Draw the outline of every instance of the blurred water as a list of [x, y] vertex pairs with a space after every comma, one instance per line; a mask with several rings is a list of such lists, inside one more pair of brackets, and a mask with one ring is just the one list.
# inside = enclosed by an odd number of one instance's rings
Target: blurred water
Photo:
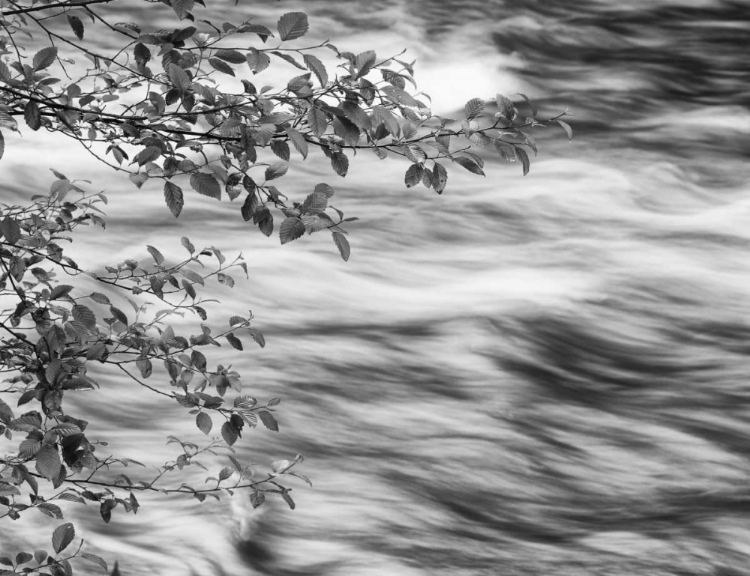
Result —
[[[383, 55], [406, 46], [418, 60], [417, 79], [444, 113], [459, 108], [470, 97], [522, 91], [538, 97], [545, 116], [570, 106], [577, 138], [571, 144], [558, 132], [541, 139], [542, 155], [525, 179], [517, 166], [490, 164], [486, 180], [453, 171], [444, 197], [400, 186], [404, 167], [359, 154], [345, 181], [330, 174], [318, 157], [293, 166], [282, 188], [301, 196], [316, 181], [332, 182], [341, 206], [362, 219], [352, 229], [353, 256], [345, 265], [328, 239], [315, 237], [281, 248], [241, 222], [237, 206], [192, 197], [177, 223], [162, 205], [160, 190], [135, 190], [56, 140], [54, 165], [111, 191], [109, 231], [88, 234], [80, 260], [92, 267], [135, 255], [146, 242], [177, 253], [179, 235], [247, 256], [251, 279], [222, 294], [217, 318], [251, 308], [267, 337], [268, 347], [232, 359], [256, 397], [280, 396], [281, 435], [255, 430], [242, 451], [260, 463], [301, 452], [316, 488], [295, 488], [296, 511], [275, 500], [254, 513], [242, 497], [217, 507], [176, 499], [147, 501], [136, 519], [119, 514], [105, 527], [94, 510], [69, 509], [86, 527], [87, 541], [109, 558], [119, 557], [125, 574], [357, 575], [749, 575], [750, 387], [747, 382], [750, 297], [749, 79], [750, 11], [745, 1], [548, 0], [325, 2], [284, 2], [225, 8], [227, 21], [252, 12], [271, 25], [282, 11], [302, 9], [310, 14], [313, 40], [328, 37], [353, 52], [372, 47]], [[125, 382], [113, 381], [114, 395], [94, 397], [88, 408], [113, 448], [154, 464], [175, 453], [161, 441], [185, 410], [165, 404], [159, 421]], [[47, 187], [49, 178], [30, 169], [32, 138], [7, 152], [17, 181]], [[117, 7], [131, 20], [143, 16], [125, 3]]]

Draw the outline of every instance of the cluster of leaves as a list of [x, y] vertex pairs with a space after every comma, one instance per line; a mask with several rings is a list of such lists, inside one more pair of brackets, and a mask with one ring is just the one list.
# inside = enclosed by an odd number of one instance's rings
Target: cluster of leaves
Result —
[[[263, 334], [251, 325], [252, 315], [230, 317], [228, 327], [216, 333], [203, 322], [195, 334], [179, 335], [168, 322], [170, 318], [191, 315], [202, 321], [207, 321], [206, 300], [200, 293], [211, 278], [229, 287], [234, 286], [233, 270], [248, 272], [241, 256], [229, 262], [217, 248], [196, 249], [187, 237], [181, 240], [188, 256], [178, 262], [169, 264], [157, 248], [147, 245], [149, 263], [126, 260], [100, 274], [82, 270], [61, 245], [78, 226], [105, 224], [99, 208], [107, 200], [103, 193], [86, 193], [81, 184], [58, 173], [49, 195], [34, 197], [29, 206], [4, 206], [0, 214], [0, 300], [7, 307], [0, 312], [0, 369], [9, 375], [0, 393], [23, 411], [15, 414], [10, 401], [0, 400], [0, 430], [6, 441], [22, 438], [11, 455], [0, 458], [0, 516], [16, 520], [32, 508], [55, 519], [64, 519], [61, 501], [97, 504], [102, 519], [108, 523], [116, 507], [135, 514], [139, 506], [136, 494], [145, 491], [194, 495], [200, 501], [239, 489], [250, 490], [252, 506], [262, 505], [268, 492], [278, 493], [294, 508], [289, 489], [280, 483], [283, 477], [293, 476], [310, 481], [292, 469], [302, 458], [274, 462], [265, 478], [256, 478], [253, 466], [241, 464], [232, 447], [246, 430], [261, 424], [272, 432], [280, 430], [273, 412], [281, 400], [275, 397], [262, 404], [242, 391], [241, 375], [230, 366], [212, 365], [201, 350], [221, 345], [222, 339], [235, 350], [244, 350], [243, 337], [264, 346]], [[70, 413], [67, 401], [101, 386], [87, 368], [92, 362], [116, 369], [149, 392], [186, 408], [203, 434], [220, 433], [205, 446], [170, 436], [167, 444], [178, 443], [181, 452], [148, 477], [136, 478], [116, 470], [122, 466], [144, 466], [134, 459], [99, 455], [105, 443], [90, 436], [86, 421]], [[192, 465], [206, 469], [199, 457], [206, 454], [225, 455], [229, 464], [207, 478], [208, 488], [164, 485], [169, 473]], [[69, 558], [58, 555], [71, 542], [54, 534], [54, 557], [41, 552], [18, 554], [15, 568], [35, 557], [43, 573], [70, 574]], [[101, 293], [73, 287], [81, 274], [102, 285]], [[45, 493], [39, 482], [51, 484], [52, 494]], [[204, 263], [215, 258], [217, 265], [209, 271]], [[152, 303], [162, 304], [162, 309], [149, 314]], [[128, 313], [118, 301], [133, 309]], [[230, 390], [236, 395], [229, 401], [227, 395]], [[133, 296], [147, 302], [138, 305]], [[222, 422], [215, 431], [214, 420]]]
[[[321, 230], [329, 230], [345, 261], [350, 255], [342, 212], [327, 205], [332, 188], [317, 188], [301, 202], [291, 201], [276, 185], [287, 172], [293, 149], [304, 161], [313, 148], [323, 152], [335, 173], [344, 178], [349, 170], [350, 155], [365, 147], [382, 159], [395, 155], [410, 162], [404, 174], [407, 187], [420, 183], [442, 194], [448, 180], [447, 164], [455, 164], [483, 176], [483, 160], [471, 147], [491, 147], [505, 161], [521, 163], [525, 174], [529, 168], [529, 152], [538, 150], [529, 130], [557, 122], [569, 133], [571, 128], [559, 116], [541, 121], [532, 102], [522, 95], [531, 112], [523, 117], [511, 100], [499, 94], [487, 114], [485, 102], [476, 97], [466, 104], [464, 118], [457, 120], [433, 115], [426, 95], [409, 93], [415, 86], [413, 66], [396, 56], [380, 59], [373, 50], [357, 54], [340, 50], [329, 41], [302, 48], [293, 43], [309, 31], [308, 17], [300, 11], [282, 15], [275, 30], [250, 20], [237, 24], [201, 20], [203, 31], [194, 25], [168, 30], [144, 31], [136, 23], [110, 23], [91, 7], [109, 0], [89, 0], [83, 3], [56, 3], [45, 7], [45, 19], [21, 8], [4, 12], [5, 43], [0, 40], [0, 55], [7, 57], [8, 66], [0, 58], [0, 127], [18, 129], [14, 116], [22, 115], [30, 130], [44, 129], [69, 135], [111, 168], [127, 171], [138, 188], [158, 179], [162, 183], [166, 204], [176, 217], [183, 211], [185, 184], [198, 193], [216, 199], [241, 199], [241, 216], [268, 236], [274, 232], [274, 211], [284, 216], [278, 231], [282, 244]], [[123, 46], [114, 56], [102, 54], [79, 43], [84, 37], [84, 18], [123, 38]], [[256, 85], [248, 78], [261, 73], [275, 61], [301, 70], [280, 89]], [[64, 84], [50, 72], [56, 67], [65, 70], [60, 45], [88, 58], [89, 66], [81, 76]], [[33, 24], [54, 44], [24, 59], [14, 38]], [[194, 21], [192, 1], [176, 0], [170, 3], [178, 18]], [[52, 23], [66, 17], [72, 33], [59, 33]], [[258, 45], [247, 47], [253, 37]]]
[[[167, 207], [176, 218], [183, 211], [186, 188], [219, 201], [225, 196], [239, 204], [241, 217], [269, 237], [277, 226], [282, 245], [314, 232], [328, 231], [344, 261], [351, 255], [345, 224], [356, 221], [331, 204], [334, 187], [319, 182], [296, 202], [279, 188], [295, 154], [303, 160], [317, 153], [340, 178], [348, 175], [350, 159], [360, 150], [405, 162], [405, 186], [421, 185], [442, 194], [452, 165], [484, 176], [481, 147], [529, 172], [529, 154], [538, 150], [530, 131], [556, 123], [571, 135], [563, 114], [540, 120], [535, 105], [525, 95], [469, 100], [459, 120], [432, 114], [428, 96], [416, 92], [413, 64], [394, 56], [380, 59], [374, 51], [347, 53], [328, 41], [305, 47], [296, 42], [308, 33], [308, 17], [302, 12], [285, 13], [272, 29], [251, 19], [237, 23], [195, 20], [195, 0], [162, 0], [183, 23], [173, 29], [145, 30], [133, 22], [116, 23], [105, 13], [109, 0], [7, 0], [0, 9], [0, 159], [6, 146], [3, 131], [46, 131], [72, 138], [96, 159], [127, 175], [137, 188], [160, 185]], [[256, 478], [254, 468], [237, 460], [233, 446], [246, 430], [260, 425], [277, 432], [276, 397], [262, 404], [242, 391], [242, 376], [230, 366], [210, 363], [202, 350], [225, 343], [241, 352], [248, 337], [263, 347], [264, 337], [252, 324], [252, 314], [231, 317], [227, 327], [215, 333], [207, 324], [207, 281], [234, 286], [233, 272], [248, 273], [241, 256], [229, 262], [216, 247], [196, 249], [188, 238], [181, 238], [186, 257], [170, 263], [157, 248], [147, 245], [148, 263], [126, 260], [96, 273], [82, 270], [61, 246], [78, 226], [105, 226], [100, 208], [107, 198], [58, 173], [48, 195], [34, 197], [27, 206], [4, 206], [0, 212], [0, 369], [7, 377], [0, 401], [0, 432], [8, 442], [21, 437], [17, 448], [0, 458], [0, 518], [17, 519], [31, 509], [63, 521], [62, 501], [96, 505], [103, 520], [109, 522], [115, 509], [137, 513], [139, 492], [154, 491], [192, 495], [200, 501], [245, 489], [254, 508], [262, 504], [267, 493], [277, 493], [294, 509], [286, 479], [292, 475], [310, 483], [295, 467], [303, 458], [274, 461], [264, 478]], [[99, 387], [92, 365], [121, 373], [151, 394], [184, 407], [200, 432], [213, 437], [204, 446], [169, 436], [179, 453], [151, 474], [123, 474], [122, 467], [143, 465], [129, 458], [100, 454], [106, 443], [91, 435], [86, 421], [72, 414], [69, 400]], [[108, 570], [103, 559], [79, 551], [63, 556], [76, 535], [72, 525], [66, 522], [53, 531], [53, 554], [40, 550], [0, 558], [5, 573], [72, 574], [71, 558], [85, 558]], [[202, 456], [226, 458], [226, 464], [206, 480], [208, 487], [166, 483], [172, 473], [190, 467], [204, 468]], [[253, 83], [273, 63], [293, 72], [285, 86], [275, 87]], [[123, 40], [119, 49], [105, 55], [90, 40], [91, 29]], [[169, 322], [174, 316], [200, 319], [194, 334], [179, 334]], [[96, 282], [100, 291], [84, 290], [80, 275]], [[45, 40], [41, 50], [28, 50], [37, 33]]]

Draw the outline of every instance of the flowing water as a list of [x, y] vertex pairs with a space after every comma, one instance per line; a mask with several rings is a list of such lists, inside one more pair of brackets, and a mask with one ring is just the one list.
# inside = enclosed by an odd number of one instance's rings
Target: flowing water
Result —
[[[750, 8], [745, 0], [547, 0], [327, 2], [286, 0], [227, 7], [226, 20], [253, 13], [270, 25], [285, 11], [302, 9], [310, 14], [313, 39], [329, 36], [338, 46], [356, 51], [372, 47], [384, 56], [405, 46], [417, 60], [417, 78], [443, 113], [459, 109], [468, 98], [521, 91], [536, 97], [545, 116], [570, 107], [576, 139], [570, 144], [560, 130], [540, 138], [541, 154], [525, 179], [518, 166], [490, 163], [486, 180], [453, 170], [444, 196], [400, 185], [405, 166], [360, 154], [345, 181], [330, 173], [321, 157], [294, 164], [281, 189], [300, 196], [319, 180], [336, 185], [338, 204], [362, 219], [352, 227], [353, 258], [343, 264], [329, 239], [315, 236], [282, 248], [242, 222], [236, 205], [192, 197], [176, 223], [153, 188], [139, 191], [85, 159], [65, 141], [50, 141], [48, 164], [110, 191], [108, 232], [82, 234], [78, 255], [90, 268], [144, 253], [146, 242], [176, 255], [179, 235], [246, 256], [251, 276], [232, 291], [220, 291], [219, 318], [252, 309], [269, 345], [230, 359], [245, 375], [246, 388], [261, 399], [279, 395], [280, 435], [259, 429], [247, 435], [240, 453], [262, 464], [301, 452], [315, 487], [295, 486], [296, 511], [275, 500], [255, 512], [241, 495], [215, 506], [173, 498], [147, 498], [137, 518], [118, 513], [104, 526], [93, 508], [67, 507], [95, 551], [111, 559], [119, 556], [123, 573], [304, 576], [437, 575], [750, 575], [750, 383], [750, 163]], [[116, 378], [87, 407], [113, 449], [155, 465], [177, 453], [163, 440], [186, 410], [161, 404], [156, 419], [151, 399]], [[30, 137], [7, 155], [22, 193], [50, 181], [31, 167], [39, 162]], [[41, 520], [7, 538], [7, 542], [47, 540], [50, 523]], [[201, 435], [187, 424], [179, 433], [196, 440]]]

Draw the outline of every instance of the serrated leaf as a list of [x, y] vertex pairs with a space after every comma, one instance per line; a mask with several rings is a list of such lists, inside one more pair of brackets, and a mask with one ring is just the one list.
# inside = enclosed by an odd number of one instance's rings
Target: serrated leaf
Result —
[[219, 49], [214, 52], [214, 57], [218, 58], [227, 62], [235, 64], [241, 64], [246, 62], [246, 58], [239, 52], [235, 50], [229, 49]]
[[259, 229], [265, 236], [270, 237], [273, 232], [273, 217], [269, 209], [264, 205], [253, 214], [253, 222], [258, 225]]
[[45, 443], [36, 455], [36, 469], [38, 473], [46, 479], [51, 480], [55, 478], [59, 475], [62, 465], [58, 451], [53, 447]]
[[316, 56], [309, 54], [304, 54], [303, 59], [307, 68], [315, 74], [322, 87], [325, 87], [328, 81], [328, 76], [326, 68], [320, 60]]
[[444, 166], [436, 162], [433, 168], [433, 175], [432, 180], [433, 186], [435, 190], [440, 195], [444, 189], [446, 185], [448, 176], [447, 171]]
[[258, 330], [254, 328], [248, 328], [247, 330], [255, 341], [261, 348], [265, 348], [265, 339], [262, 333]]
[[83, 552], [80, 556], [96, 564], [102, 568], [106, 573], [108, 570], [108, 566], [105, 560], [98, 556], [87, 552]]
[[213, 175], [205, 173], [193, 173], [190, 178], [190, 183], [194, 190], [195, 190], [201, 194], [217, 199], [221, 200], [221, 187], [219, 183]]
[[525, 150], [517, 146], [516, 145], [515, 149], [517, 157], [520, 159], [523, 167], [523, 174], [524, 176], [528, 174], [530, 167], [530, 160]]
[[209, 58], [208, 61], [211, 66], [216, 70], [223, 73], [228, 75], [235, 76], [235, 73], [231, 66], [222, 60], [217, 58]]
[[213, 424], [212, 420], [210, 416], [204, 412], [199, 412], [196, 416], [196, 425], [204, 434], [208, 435], [212, 428]]
[[465, 116], [468, 121], [476, 117], [481, 113], [484, 108], [484, 101], [479, 98], [474, 98], [465, 103]]
[[299, 238], [304, 235], [305, 227], [301, 219], [297, 217], [288, 217], [280, 224], [280, 238], [281, 244], [285, 244]]
[[182, 20], [188, 17], [194, 5], [194, 0], [172, 0], [171, 5], [177, 16]]
[[77, 304], [72, 307], [73, 318], [90, 330], [95, 328], [96, 324], [96, 317], [93, 311], [84, 305]]
[[147, 250], [154, 259], [157, 265], [157, 266], [161, 266], [165, 261], [164, 257], [158, 249], [150, 245], [146, 245]]
[[221, 428], [221, 433], [222, 437], [227, 444], [231, 446], [236, 442], [239, 436], [233, 425], [229, 422], [224, 422]]
[[473, 160], [467, 157], [459, 156], [453, 158], [454, 161], [472, 173], [484, 176], [485, 175], [483, 171], [479, 165]]
[[39, 71], [47, 68], [56, 60], [58, 51], [56, 47], [45, 47], [36, 53], [33, 58], [32, 66], [35, 71]]
[[37, 505], [37, 509], [44, 514], [52, 518], [58, 519], [63, 519], [63, 515], [62, 511], [59, 506], [49, 503], [45, 502]]
[[278, 423], [272, 414], [269, 411], [261, 410], [257, 412], [257, 413], [261, 421], [267, 429], [277, 432], [279, 431]]
[[308, 126], [315, 136], [319, 137], [325, 133], [328, 125], [328, 116], [321, 110], [313, 106], [308, 112], [307, 117]]
[[129, 174], [129, 178], [132, 183], [135, 184], [137, 188], [141, 188], [145, 182], [149, 180], [149, 175], [145, 172], [140, 173], [133, 173]]
[[254, 74], [258, 74], [270, 66], [270, 57], [264, 52], [259, 51], [256, 49], [251, 47], [246, 55], [246, 59], [249, 67], [253, 72]]
[[251, 219], [258, 208], [259, 204], [259, 201], [255, 193], [251, 193], [246, 196], [245, 200], [241, 209], [241, 214], [244, 220], [248, 221]]
[[498, 113], [502, 116], [511, 121], [515, 116], [515, 109], [512, 101], [503, 95], [497, 94], [496, 97], [496, 103], [498, 107]]
[[167, 70], [168, 76], [174, 88], [176, 88], [180, 93], [184, 93], [189, 87], [191, 83], [190, 79], [186, 72], [178, 65], [171, 63], [167, 65]]
[[191, 255], [195, 252], [195, 248], [191, 241], [186, 237], [182, 237], [181, 240], [181, 244], [187, 249]]
[[277, 24], [277, 29], [279, 33], [280, 40], [284, 41], [296, 39], [305, 35], [309, 28], [308, 18], [306, 14], [301, 12], [291, 12], [283, 15], [279, 20]]
[[75, 530], [72, 523], [67, 523], [59, 526], [54, 530], [52, 537], [52, 542], [53, 550], [58, 554], [68, 546], [73, 540], [75, 536]]
[[345, 177], [348, 172], [349, 166], [349, 161], [347, 156], [342, 152], [334, 152], [331, 156], [331, 165], [334, 171], [341, 177]]
[[408, 168], [405, 174], [404, 180], [406, 187], [411, 187], [421, 182], [422, 178], [423, 168], [416, 164], [411, 164]]
[[276, 179], [281, 177], [287, 173], [288, 169], [288, 164], [274, 164], [267, 167], [265, 171], [265, 180], [268, 181]]
[[110, 306], [110, 312], [116, 320], [127, 326], [129, 325], [128, 320], [125, 314], [119, 309], [113, 306]]
[[347, 239], [345, 235], [339, 232], [335, 231], [332, 234], [333, 240], [340, 253], [341, 256], [344, 261], [348, 261], [350, 254], [350, 246]]
[[187, 279], [194, 283], [197, 283], [203, 286], [204, 284], [204, 279], [200, 275], [193, 271], [185, 268], [181, 268], [179, 272]]
[[79, 40], [83, 40], [84, 32], [84, 27], [82, 22], [80, 18], [74, 15], [67, 15], [67, 19], [69, 24], [75, 35]]
[[7, 215], [0, 223], [0, 233], [7, 243], [14, 245], [21, 239], [21, 229], [17, 221], [13, 218]]
[[41, 113], [37, 103], [32, 100], [29, 100], [24, 108], [24, 117], [27, 124], [34, 131], [38, 130], [41, 126]]
[[308, 152], [308, 145], [304, 137], [300, 132], [295, 129], [291, 128], [287, 128], [286, 131], [287, 135], [297, 151], [302, 155], [303, 159], [306, 159]]
[[177, 185], [169, 181], [165, 181], [164, 188], [164, 195], [166, 204], [174, 216], [178, 217], [180, 214], [184, 205], [184, 201], [182, 189]]

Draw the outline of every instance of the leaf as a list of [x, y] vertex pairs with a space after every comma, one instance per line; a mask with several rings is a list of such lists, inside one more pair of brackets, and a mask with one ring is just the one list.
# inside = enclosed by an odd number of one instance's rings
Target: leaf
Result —
[[36, 469], [38, 473], [46, 479], [51, 480], [59, 475], [61, 468], [61, 461], [57, 449], [45, 443], [37, 453], [36, 458]]
[[265, 180], [267, 181], [276, 179], [282, 177], [288, 170], [288, 164], [274, 164], [267, 167], [265, 171]]
[[204, 286], [204, 281], [202, 277], [194, 271], [185, 268], [181, 268], [180, 272], [183, 276], [192, 282], [197, 283]]
[[35, 550], [34, 554], [34, 558], [37, 563], [40, 564], [47, 558], [48, 554], [45, 550]]
[[227, 444], [231, 446], [236, 442], [239, 437], [237, 431], [231, 423], [227, 421], [222, 425], [221, 429], [221, 433], [222, 437]]
[[106, 573], [108, 570], [108, 566], [105, 560], [98, 556], [87, 552], [81, 553], [81, 557], [93, 562], [102, 568]]
[[258, 51], [257, 49], [250, 47], [246, 57], [248, 65], [255, 75], [268, 68], [270, 64], [270, 57], [264, 52]]
[[279, 432], [278, 424], [276, 420], [272, 414], [269, 411], [261, 410], [257, 412], [260, 419], [266, 428], [272, 431]]
[[308, 144], [304, 137], [300, 132], [295, 129], [291, 128], [285, 128], [286, 132], [290, 140], [295, 148], [301, 155], [305, 160], [308, 154]]
[[277, 28], [279, 36], [282, 41], [297, 39], [305, 35], [309, 28], [308, 18], [306, 14], [301, 12], [291, 12], [283, 15], [279, 20], [277, 24]]
[[565, 131], [570, 141], [571, 140], [572, 140], [573, 133], [572, 128], [567, 122], [561, 120], [557, 120], [557, 122]]
[[67, 523], [59, 526], [54, 530], [52, 537], [52, 542], [53, 550], [58, 554], [68, 546], [73, 540], [75, 536], [75, 530], [72, 523]]
[[1, 131], [0, 132], [0, 159], [3, 157], [5, 149], [5, 142], [4, 137]]
[[303, 59], [307, 68], [315, 74], [322, 87], [326, 87], [328, 80], [328, 76], [326, 68], [320, 60], [316, 56], [309, 54], [304, 54]]
[[29, 100], [24, 108], [24, 117], [27, 124], [34, 131], [38, 130], [41, 126], [41, 113], [37, 103], [32, 100]]
[[405, 174], [404, 180], [407, 187], [411, 187], [417, 184], [422, 181], [423, 168], [416, 164], [410, 165]]
[[273, 232], [273, 217], [269, 209], [265, 205], [253, 214], [253, 222], [258, 225], [260, 230], [265, 236], [270, 237]]
[[230, 66], [225, 62], [217, 58], [209, 58], [208, 60], [210, 65], [216, 70], [223, 73], [228, 75], [235, 76], [235, 73], [231, 66]]
[[73, 318], [90, 330], [96, 328], [96, 317], [92, 310], [85, 306], [80, 304], [75, 304], [72, 309]]
[[515, 145], [515, 150], [518, 157], [521, 161], [523, 166], [523, 174], [524, 176], [528, 174], [530, 166], [530, 161], [528, 155], [525, 150]]
[[80, 18], [74, 15], [67, 15], [67, 19], [69, 24], [75, 35], [79, 40], [83, 40], [84, 32], [84, 27], [82, 22]]
[[157, 265], [157, 266], [161, 266], [165, 261], [163, 256], [159, 250], [151, 245], [146, 246], [148, 252], [152, 255]]
[[282, 490], [281, 494], [283, 498], [290, 508], [290, 509], [294, 510], [295, 508], [295, 504], [288, 492], [288, 490]]
[[246, 57], [239, 52], [235, 50], [229, 49], [219, 49], [214, 52], [214, 57], [218, 58], [227, 62], [235, 64], [241, 64], [246, 62]]
[[55, 61], [58, 51], [56, 47], [47, 47], [42, 49], [34, 55], [32, 65], [34, 71], [39, 71], [47, 68]]
[[250, 500], [252, 505], [254, 509], [262, 505], [265, 501], [265, 495], [261, 492], [256, 491], [250, 494]]
[[9, 83], [12, 79], [12, 75], [9, 69], [1, 59], [0, 61], [0, 77], [5, 83]]
[[169, 181], [165, 181], [164, 188], [164, 195], [167, 206], [175, 217], [179, 216], [184, 205], [183, 193], [181, 188], [177, 185]]
[[188, 17], [194, 5], [194, 0], [172, 0], [171, 5], [177, 16], [182, 20]]
[[193, 173], [190, 178], [190, 184], [196, 191], [203, 195], [204, 195], [221, 200], [221, 187], [219, 183], [213, 175], [204, 173]]
[[49, 503], [45, 502], [37, 505], [37, 509], [44, 514], [52, 518], [59, 519], [63, 519], [63, 515], [62, 511], [59, 506]]
[[328, 117], [323, 111], [313, 105], [308, 112], [307, 117], [308, 126], [315, 136], [319, 137], [325, 133], [328, 125]]
[[140, 173], [133, 173], [129, 174], [129, 178], [132, 183], [135, 184], [138, 189], [142, 187], [145, 182], [149, 180], [149, 176], [146, 172]]
[[345, 177], [348, 172], [349, 165], [349, 161], [347, 156], [342, 152], [334, 152], [331, 157], [331, 164], [334, 171], [341, 177]]
[[512, 101], [506, 97], [498, 94], [496, 96], [496, 103], [498, 107], [498, 113], [502, 116], [511, 121], [515, 116], [515, 109]]
[[277, 140], [272, 141], [270, 145], [271, 151], [280, 159], [288, 162], [290, 159], [290, 150], [288, 144], [283, 140]]
[[195, 247], [187, 237], [182, 237], [181, 240], [181, 244], [187, 249], [191, 255], [195, 252]]
[[168, 76], [174, 88], [176, 88], [180, 93], [184, 93], [189, 87], [191, 83], [190, 79], [186, 72], [178, 65], [171, 63], [167, 65], [167, 70]]
[[297, 217], [288, 217], [280, 224], [280, 239], [282, 245], [297, 239], [304, 235], [305, 227], [301, 219]]
[[527, 103], [530, 107], [532, 114], [533, 119], [537, 116], [538, 112], [538, 111], [535, 105], [531, 99], [526, 95], [522, 93], [518, 93]]
[[485, 175], [483, 171], [476, 163], [476, 162], [469, 158], [461, 156], [457, 157], [453, 157], [453, 161], [464, 167], [467, 170], [475, 174], [484, 176]]
[[228, 333], [226, 336], [227, 341], [229, 342], [232, 347], [238, 350], [242, 351], [243, 347], [242, 343], [236, 335], [232, 333]]
[[480, 114], [484, 108], [484, 101], [479, 98], [474, 98], [465, 103], [465, 116], [467, 120], [471, 120]]
[[127, 326], [129, 325], [128, 320], [125, 314], [120, 310], [114, 306], [110, 306], [110, 312], [116, 320]]
[[347, 239], [345, 235], [340, 232], [334, 231], [332, 233], [333, 240], [340, 253], [341, 256], [344, 261], [348, 261], [350, 254], [350, 246]]
[[15, 245], [21, 237], [21, 229], [17, 221], [13, 218], [7, 215], [0, 223], [0, 233], [5, 239], [7, 243]]
[[436, 162], [433, 168], [432, 178], [433, 186], [435, 190], [440, 195], [444, 189], [446, 185], [448, 176], [445, 167], [440, 164]]
[[210, 416], [204, 412], [199, 412], [196, 416], [196, 425], [204, 434], [208, 435], [212, 428], [213, 424], [212, 420]]

